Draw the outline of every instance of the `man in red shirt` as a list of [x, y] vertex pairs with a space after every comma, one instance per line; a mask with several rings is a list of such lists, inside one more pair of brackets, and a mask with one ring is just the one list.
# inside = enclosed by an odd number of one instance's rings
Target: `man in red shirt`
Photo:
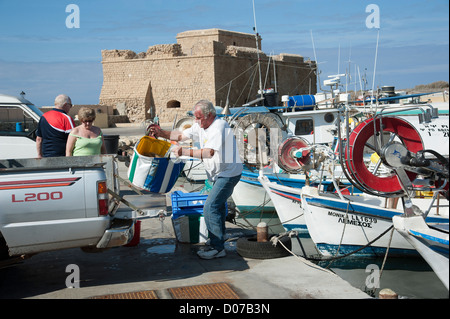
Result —
[[67, 139], [70, 132], [75, 126], [74, 120], [68, 115], [68, 113], [72, 106], [71, 99], [66, 95], [62, 94], [55, 97], [55, 108], [45, 113], [40, 119], [36, 133], [37, 136], [36, 143], [38, 158], [47, 157], [65, 156], [65, 152]]

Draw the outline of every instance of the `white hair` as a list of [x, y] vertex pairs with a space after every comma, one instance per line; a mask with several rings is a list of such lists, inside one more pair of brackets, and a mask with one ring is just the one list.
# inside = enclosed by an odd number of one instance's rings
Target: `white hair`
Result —
[[194, 107], [194, 112], [196, 108], [199, 108], [201, 111], [205, 119], [206, 118], [210, 115], [208, 114], [213, 114], [215, 118], [216, 114], [216, 110], [214, 106], [211, 101], [205, 100], [201, 100], [197, 102]]
[[60, 94], [55, 98], [55, 102], [54, 103], [56, 107], [62, 107], [66, 104], [71, 104], [71, 98], [64, 94]]

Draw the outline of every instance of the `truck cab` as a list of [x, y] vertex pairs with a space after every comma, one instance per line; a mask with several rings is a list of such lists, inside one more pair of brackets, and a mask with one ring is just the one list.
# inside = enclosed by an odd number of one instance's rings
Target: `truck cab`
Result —
[[36, 131], [39, 120], [43, 113], [34, 105], [29, 101], [22, 97], [16, 97], [8, 95], [0, 94], [0, 159], [4, 159], [13, 158], [17, 159], [22, 158], [33, 158], [37, 157], [37, 153], [35, 141], [36, 139]]

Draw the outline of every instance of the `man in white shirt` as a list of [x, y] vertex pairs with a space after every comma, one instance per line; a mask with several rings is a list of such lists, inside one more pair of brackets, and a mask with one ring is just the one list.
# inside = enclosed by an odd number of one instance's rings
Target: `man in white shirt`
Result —
[[224, 244], [226, 209], [226, 201], [231, 195], [236, 184], [239, 182], [243, 167], [238, 151], [235, 138], [233, 133], [227, 122], [216, 117], [216, 112], [212, 103], [206, 100], [201, 100], [195, 104], [193, 111], [195, 119], [194, 125], [182, 132], [178, 131], [165, 131], [156, 126], [150, 127], [150, 134], [156, 137], [163, 137], [175, 141], [182, 141], [187, 139], [191, 139], [200, 144], [200, 149], [190, 149], [177, 146], [172, 151], [179, 156], [188, 156], [198, 158], [203, 161], [209, 181], [214, 183], [206, 201], [204, 207], [204, 212], [205, 222], [209, 232], [211, 250], [199, 251], [197, 254], [204, 259], [212, 259], [226, 256]]

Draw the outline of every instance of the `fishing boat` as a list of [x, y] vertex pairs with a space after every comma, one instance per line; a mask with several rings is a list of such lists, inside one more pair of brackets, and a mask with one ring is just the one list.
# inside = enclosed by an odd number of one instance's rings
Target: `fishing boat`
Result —
[[417, 215], [411, 216], [403, 215], [401, 216], [394, 216], [393, 221], [395, 229], [414, 247], [427, 262], [448, 290], [449, 288], [449, 224], [436, 223], [432, 224], [427, 222], [422, 215]]
[[[273, 182], [299, 189], [305, 185], [305, 175], [298, 173], [304, 168], [299, 166], [299, 162], [281, 154], [287, 154], [288, 150], [294, 147], [298, 148], [322, 144], [332, 144], [336, 137], [336, 122], [340, 110], [333, 108], [318, 110], [310, 110], [294, 112], [262, 113], [251, 113], [235, 119], [233, 126], [238, 142], [238, 146], [247, 166], [244, 170], [240, 181], [236, 186], [232, 196], [238, 210], [242, 212], [252, 211], [256, 213], [267, 212], [272, 213], [275, 209], [274, 205], [258, 179], [259, 169], [264, 166], [264, 174]], [[310, 162], [306, 155], [304, 160]], [[315, 101], [312, 97], [309, 101]]]
[[[317, 188], [306, 187], [302, 188], [302, 204], [309, 233], [320, 252], [325, 255], [335, 255], [339, 253], [369, 256], [383, 254], [389, 248], [389, 254], [400, 256], [417, 254], [415, 248], [397, 232], [393, 232], [392, 218], [418, 207], [417, 211], [424, 211], [428, 208], [426, 222], [448, 224], [448, 201], [443, 199], [447, 204], [442, 207], [434, 208], [430, 206], [431, 198], [418, 198], [418, 193], [437, 191], [444, 191], [448, 199], [448, 123], [448, 115], [439, 119], [439, 114], [432, 107], [425, 111], [429, 106], [405, 108], [409, 111], [418, 109], [420, 117], [415, 116], [405, 119], [410, 115], [390, 116], [399, 110], [383, 109], [374, 116], [363, 121], [346, 137], [347, 143], [340, 153], [340, 158], [345, 174], [354, 185], [366, 194], [359, 196], [321, 193]], [[377, 164], [375, 169], [370, 169], [364, 159], [366, 154], [377, 154]], [[397, 209], [395, 205], [386, 205], [390, 202], [395, 202], [400, 197], [405, 204]], [[384, 173], [380, 174], [377, 169], [384, 166]], [[418, 117], [418, 123], [410, 124]], [[391, 235], [386, 236], [389, 231]]]
[[[257, 178], [270, 198], [277, 213], [281, 223], [286, 231], [297, 231], [300, 236], [309, 235], [301, 202], [302, 188], [308, 184], [313, 187], [318, 188], [331, 193], [335, 192], [335, 186], [330, 178], [323, 180], [312, 180], [304, 175], [298, 174], [294, 178], [290, 178], [286, 180], [281, 177], [274, 175], [266, 175], [261, 172]], [[343, 183], [341, 180], [338, 185], [344, 193], [353, 193], [353, 188], [349, 182]], [[296, 181], [295, 185], [292, 180]], [[358, 189], [356, 193], [360, 193]]]
[[[347, 109], [348, 115], [346, 119], [342, 108], [336, 107], [335, 101], [349, 101], [350, 97], [346, 94], [331, 95], [332, 99], [327, 99], [328, 95], [320, 94], [310, 95], [284, 96], [282, 101], [286, 104], [282, 107], [272, 107], [230, 108], [228, 117], [238, 141], [239, 152], [248, 166], [244, 169], [240, 182], [236, 185], [232, 198], [239, 213], [267, 214], [272, 215], [274, 211], [280, 212], [283, 208], [278, 209], [273, 201], [273, 197], [281, 195], [273, 192], [267, 193], [258, 178], [259, 172], [262, 166], [265, 174], [271, 183], [291, 187], [295, 189], [284, 190], [290, 194], [284, 197], [288, 200], [305, 185], [304, 170], [314, 168], [301, 161], [309, 160], [305, 157], [301, 159], [292, 157], [290, 151], [314, 145], [328, 145], [337, 155], [339, 147], [338, 132], [350, 131], [358, 125], [365, 113], [369, 111], [370, 106], [351, 107]], [[388, 104], [378, 108], [380, 110], [387, 107], [391, 110], [406, 110], [408, 106], [397, 104]], [[402, 113], [411, 117], [415, 120], [419, 111]], [[370, 160], [370, 155], [363, 158], [365, 162], [373, 166]], [[323, 183], [328, 185], [332, 184], [329, 175]], [[340, 76], [336, 76], [333, 80], [335, 86], [340, 80]], [[386, 98], [378, 100], [381, 102], [391, 102]], [[337, 176], [341, 181], [346, 180], [345, 176]], [[341, 125], [346, 121], [349, 126]], [[351, 182], [344, 182], [348, 187]], [[395, 98], [402, 99], [402, 95]], [[301, 110], [293, 112], [296, 108]], [[312, 156], [316, 153], [310, 152]]]
[[[338, 194], [324, 193], [319, 193], [318, 189], [313, 187], [303, 187], [301, 197], [304, 216], [309, 233], [319, 252], [325, 256], [333, 256], [351, 254], [355, 256], [372, 257], [383, 256], [389, 248], [389, 256], [418, 256], [417, 251], [407, 240], [393, 229], [392, 218], [404, 214], [402, 203], [398, 208], [389, 208], [389, 199], [363, 194], [357, 196], [353, 195], [343, 195], [342, 199]], [[448, 212], [441, 208], [438, 215], [435, 210], [430, 212], [427, 218], [427, 222], [434, 223], [448, 224]], [[422, 207], [428, 206], [431, 199], [413, 199], [413, 204]]]

